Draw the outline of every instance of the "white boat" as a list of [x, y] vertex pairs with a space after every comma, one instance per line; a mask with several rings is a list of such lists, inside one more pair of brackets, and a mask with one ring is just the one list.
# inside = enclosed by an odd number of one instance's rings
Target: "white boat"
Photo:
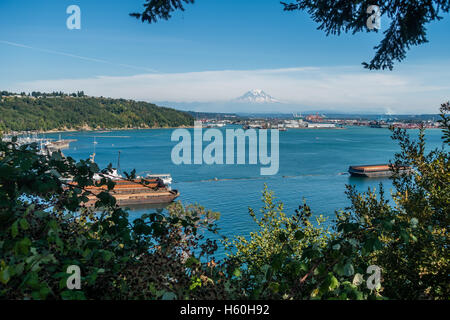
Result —
[[169, 174], [149, 174], [145, 177], [148, 178], [157, 178], [161, 179], [166, 186], [169, 186], [172, 182], [173, 181], [171, 175]]

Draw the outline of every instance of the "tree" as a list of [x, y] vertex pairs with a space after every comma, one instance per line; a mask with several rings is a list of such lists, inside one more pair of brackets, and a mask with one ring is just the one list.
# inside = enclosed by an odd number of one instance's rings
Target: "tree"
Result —
[[236, 252], [232, 256], [243, 264], [247, 265], [253, 272], [260, 272], [262, 267], [268, 264], [273, 256], [278, 254], [282, 251], [283, 243], [282, 239], [290, 244], [293, 249], [293, 254], [297, 255], [301, 255], [302, 249], [309, 245], [313, 244], [323, 247], [327, 242], [330, 236], [329, 230], [324, 230], [322, 226], [326, 219], [321, 216], [315, 218], [313, 222], [309, 221], [312, 213], [309, 207], [305, 204], [299, 207], [295, 214], [291, 216], [285, 213], [283, 203], [277, 202], [273, 192], [269, 191], [266, 184], [262, 196], [264, 206], [260, 209], [261, 217], [259, 218], [252, 208], [249, 209], [249, 213], [253, 220], [258, 226], [257, 230], [251, 233], [249, 238], [242, 236], [238, 236], [231, 242], [226, 243], [226, 246], [236, 248]]
[[153, 23], [161, 19], [167, 20], [171, 18], [171, 13], [177, 10], [185, 11], [183, 3], [192, 4], [196, 0], [147, 0], [144, 4], [144, 11], [141, 13], [131, 13], [130, 15], [139, 19], [143, 22]]
[[[426, 25], [432, 22], [442, 20], [440, 13], [448, 13], [450, 9], [450, 0], [442, 0], [401, 1], [393, 0], [380, 1], [362, 0], [352, 1], [344, 0], [297, 0], [289, 3], [281, 2], [285, 11], [293, 11], [300, 10], [308, 12], [314, 21], [319, 24], [318, 30], [324, 30], [327, 35], [334, 34], [340, 35], [343, 31], [355, 33], [364, 31], [370, 32], [366, 25], [369, 16], [373, 13], [367, 13], [368, 7], [378, 3], [382, 17], [390, 19], [390, 24], [384, 33], [384, 39], [374, 48], [376, 52], [374, 57], [369, 63], [363, 62], [364, 67], [371, 70], [384, 69], [393, 69], [394, 61], [401, 61], [405, 59], [407, 52], [410, 48], [428, 42], [426, 35]], [[143, 22], [153, 23], [161, 19], [171, 19], [171, 13], [177, 10], [185, 10], [183, 4], [192, 4], [195, 0], [147, 0], [144, 5], [145, 10], [141, 13], [132, 13], [131, 16], [138, 18]]]
[[[44, 130], [74, 128], [81, 128], [86, 124], [91, 127], [116, 128], [132, 127], [149, 128], [156, 122], [162, 127], [174, 127], [193, 124], [193, 118], [187, 113], [168, 108], [159, 107], [150, 103], [91, 97], [86, 97], [83, 91], [70, 94], [71, 99], [55, 99], [50, 97], [66, 97], [70, 96], [60, 92], [48, 93], [33, 92], [35, 99], [18, 99], [14, 100], [4, 99], [0, 102], [0, 108], [1, 120], [6, 131], [39, 130]], [[11, 92], [6, 94], [13, 95]]]

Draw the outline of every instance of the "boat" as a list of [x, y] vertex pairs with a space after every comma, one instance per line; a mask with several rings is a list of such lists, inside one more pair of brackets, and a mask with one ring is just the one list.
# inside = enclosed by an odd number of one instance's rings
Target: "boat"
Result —
[[397, 169], [401, 174], [410, 174], [412, 171], [411, 167], [407, 166], [398, 166], [387, 164], [378, 164], [376, 165], [366, 165], [350, 166], [348, 170], [351, 176], [360, 177], [370, 177], [368, 178], [377, 177], [391, 177]]
[[[115, 197], [117, 206], [154, 205], [165, 205], [171, 203], [180, 195], [178, 191], [171, 188], [172, 178], [170, 174], [149, 174], [143, 178], [139, 176], [133, 179], [127, 179], [119, 174], [120, 162], [120, 156], [121, 152], [119, 150], [118, 155], [117, 168], [111, 168], [106, 172], [93, 174], [93, 180], [97, 182], [105, 178], [112, 180], [115, 184], [114, 188], [110, 191], [106, 185], [98, 186], [90, 186], [83, 188], [90, 193], [87, 196], [88, 200], [84, 205], [88, 207], [94, 206], [98, 200], [97, 195], [104, 191]], [[94, 152], [90, 156], [90, 161], [95, 164], [95, 147], [97, 143], [94, 137]], [[76, 187], [76, 183], [69, 180], [67, 183]]]
[[70, 147], [70, 143], [77, 141], [74, 139], [67, 139], [69, 140], [65, 140], [49, 141], [45, 146], [46, 148], [53, 151], [67, 149]]
[[49, 150], [51, 153], [55, 151], [66, 149], [67, 149], [70, 147], [70, 143], [78, 141], [75, 139], [63, 139], [62, 140], [61, 135], [59, 135], [59, 139], [55, 141], [52, 141], [52, 139], [49, 139], [45, 144], [45, 148]]
[[[100, 174], [96, 173], [93, 177], [94, 181], [99, 181], [104, 178], [112, 180], [115, 184], [114, 188], [110, 191], [106, 185], [98, 186], [88, 186], [83, 189], [91, 193], [87, 196], [88, 200], [84, 205], [87, 207], [93, 207], [98, 200], [97, 195], [104, 191], [115, 197], [117, 206], [150, 205], [166, 205], [174, 201], [180, 195], [178, 191], [171, 188], [172, 178], [170, 174], [154, 174], [148, 175], [144, 178], [138, 176], [134, 179], [128, 180], [118, 173], [118, 169], [110, 169], [108, 172]], [[68, 185], [76, 186], [76, 183], [68, 181]], [[92, 161], [95, 154], [92, 154]]]
[[86, 197], [90, 200], [86, 204], [86, 206], [93, 206], [98, 199], [96, 195], [102, 192], [109, 192], [116, 200], [117, 205], [121, 206], [134, 205], [145, 205], [168, 204], [174, 201], [179, 196], [179, 192], [177, 190], [173, 190], [164, 185], [160, 179], [136, 179], [134, 180], [123, 180], [115, 181], [116, 184], [113, 190], [108, 191], [106, 186], [99, 187], [93, 186], [86, 187], [86, 190], [92, 193]]
[[[104, 177], [112, 180], [115, 184], [114, 188], [108, 191], [108, 187], [106, 185], [100, 186], [88, 186], [83, 189], [91, 193], [87, 196], [88, 200], [85, 204], [86, 207], [94, 206], [98, 199], [97, 195], [104, 191], [115, 197], [117, 205], [121, 206], [136, 205], [151, 205], [168, 204], [174, 201], [181, 194], [176, 190], [172, 190], [169, 183], [172, 179], [169, 174], [161, 175], [151, 175], [151, 177], [142, 178], [138, 177], [136, 179], [128, 180], [117, 174], [117, 170], [113, 169], [112, 171], [106, 174], [95, 174], [93, 178], [98, 181]], [[73, 187], [76, 183], [70, 182]]]

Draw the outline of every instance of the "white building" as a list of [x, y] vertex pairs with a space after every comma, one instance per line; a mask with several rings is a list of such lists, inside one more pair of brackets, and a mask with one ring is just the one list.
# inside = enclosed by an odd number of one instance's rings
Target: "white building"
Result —
[[334, 128], [337, 126], [334, 124], [318, 123], [308, 123], [308, 128]]
[[284, 123], [285, 128], [305, 128], [309, 125], [301, 119], [297, 120], [285, 120]]

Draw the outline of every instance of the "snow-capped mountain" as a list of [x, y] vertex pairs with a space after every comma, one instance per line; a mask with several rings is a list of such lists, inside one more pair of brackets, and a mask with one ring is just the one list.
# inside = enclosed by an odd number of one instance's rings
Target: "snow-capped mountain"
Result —
[[250, 91], [249, 91], [242, 96], [236, 99], [237, 102], [244, 103], [279, 103], [279, 101], [263, 91], [263, 90], [259, 89], [255, 89]]

